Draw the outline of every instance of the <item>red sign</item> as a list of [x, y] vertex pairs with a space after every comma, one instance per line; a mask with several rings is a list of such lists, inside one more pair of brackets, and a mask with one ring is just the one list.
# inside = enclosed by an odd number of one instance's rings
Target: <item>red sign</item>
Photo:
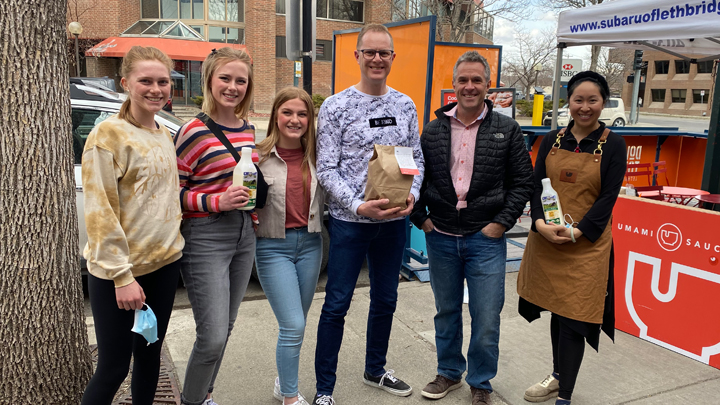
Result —
[[571, 64], [565, 64], [564, 66], [563, 64], [563, 69], [567, 70], [571, 70], [573, 69], [573, 65]]
[[720, 213], [650, 200], [620, 197], [613, 211], [613, 234], [615, 254], [615, 288], [616, 328], [714, 367], [720, 369], [720, 267], [717, 262], [720, 255]]
[[457, 102], [457, 97], [454, 92], [455, 91], [449, 90], [442, 90], [442, 106], [448, 105], [448, 104], [452, 103]]

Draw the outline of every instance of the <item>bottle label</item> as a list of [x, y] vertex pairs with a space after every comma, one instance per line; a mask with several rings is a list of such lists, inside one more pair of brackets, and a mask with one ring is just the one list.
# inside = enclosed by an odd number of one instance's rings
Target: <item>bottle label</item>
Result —
[[256, 206], [257, 186], [257, 172], [243, 172], [243, 185], [249, 189], [249, 198], [247, 206]]
[[557, 199], [555, 196], [544, 196], [541, 197], [544, 214], [547, 223], [551, 223], [561, 225], [560, 211], [559, 210]]

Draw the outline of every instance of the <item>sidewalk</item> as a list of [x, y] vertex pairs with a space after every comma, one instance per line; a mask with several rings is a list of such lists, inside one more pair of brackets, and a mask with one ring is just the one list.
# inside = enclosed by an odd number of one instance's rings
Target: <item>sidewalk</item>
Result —
[[[715, 404], [720, 387], [720, 371], [618, 331], [615, 345], [603, 335], [599, 354], [588, 347], [573, 399], [575, 404], [667, 404], [674, 403]], [[430, 285], [414, 281], [400, 283], [399, 298], [389, 352], [388, 366], [415, 389], [411, 397], [399, 398], [362, 384], [369, 288], [358, 288], [346, 320], [345, 335], [338, 368], [335, 398], [339, 404], [426, 404], [435, 403], [421, 397], [420, 391], [435, 375], [436, 359], [433, 324], [434, 304]], [[278, 328], [272, 311], [266, 299], [243, 302], [233, 335], [230, 339], [221, 371], [216, 384], [214, 397], [220, 405], [246, 404], [273, 405], [279, 403], [271, 396], [275, 375], [275, 347]], [[548, 315], [530, 325], [517, 314], [516, 273], [508, 273], [506, 279], [506, 303], [502, 315], [499, 373], [492, 382], [495, 390], [493, 398], [495, 404], [528, 404], [523, 398], [524, 389], [541, 380], [551, 371], [551, 360]], [[194, 339], [194, 324], [191, 309], [181, 309], [173, 313], [166, 341], [181, 384]], [[309, 314], [305, 343], [301, 354], [300, 389], [308, 396], [315, 395], [313, 362], [318, 320], [325, 293], [317, 293]], [[450, 394], [438, 404], [470, 404], [469, 388], [465, 386]], [[466, 312], [464, 333], [466, 349], [469, 335], [469, 319]]]

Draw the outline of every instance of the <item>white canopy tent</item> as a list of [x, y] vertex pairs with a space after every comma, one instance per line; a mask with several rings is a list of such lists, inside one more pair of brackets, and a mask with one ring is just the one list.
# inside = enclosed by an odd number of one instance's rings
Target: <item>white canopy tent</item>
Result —
[[[557, 33], [558, 46], [555, 77], [560, 77], [563, 49], [570, 46], [597, 45], [622, 48], [658, 50], [692, 62], [711, 60], [720, 58], [720, 0], [607, 0], [601, 4], [560, 12]], [[716, 79], [713, 101], [710, 127], [703, 182], [704, 189], [714, 193], [720, 193], [720, 143], [716, 142], [716, 133], [720, 107], [720, 84]], [[553, 91], [553, 110], [557, 111], [559, 104], [559, 96], [560, 81], [556, 79]], [[557, 129], [557, 114], [552, 115], [552, 129]]]

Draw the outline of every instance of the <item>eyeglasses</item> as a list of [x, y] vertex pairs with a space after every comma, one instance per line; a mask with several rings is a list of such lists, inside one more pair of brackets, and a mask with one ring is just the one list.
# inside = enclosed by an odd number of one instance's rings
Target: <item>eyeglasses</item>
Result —
[[363, 55], [366, 60], [371, 60], [375, 58], [376, 54], [379, 54], [382, 60], [386, 60], [390, 59], [393, 54], [393, 50], [381, 50], [367, 49], [363, 49], [358, 51], [363, 54]]

